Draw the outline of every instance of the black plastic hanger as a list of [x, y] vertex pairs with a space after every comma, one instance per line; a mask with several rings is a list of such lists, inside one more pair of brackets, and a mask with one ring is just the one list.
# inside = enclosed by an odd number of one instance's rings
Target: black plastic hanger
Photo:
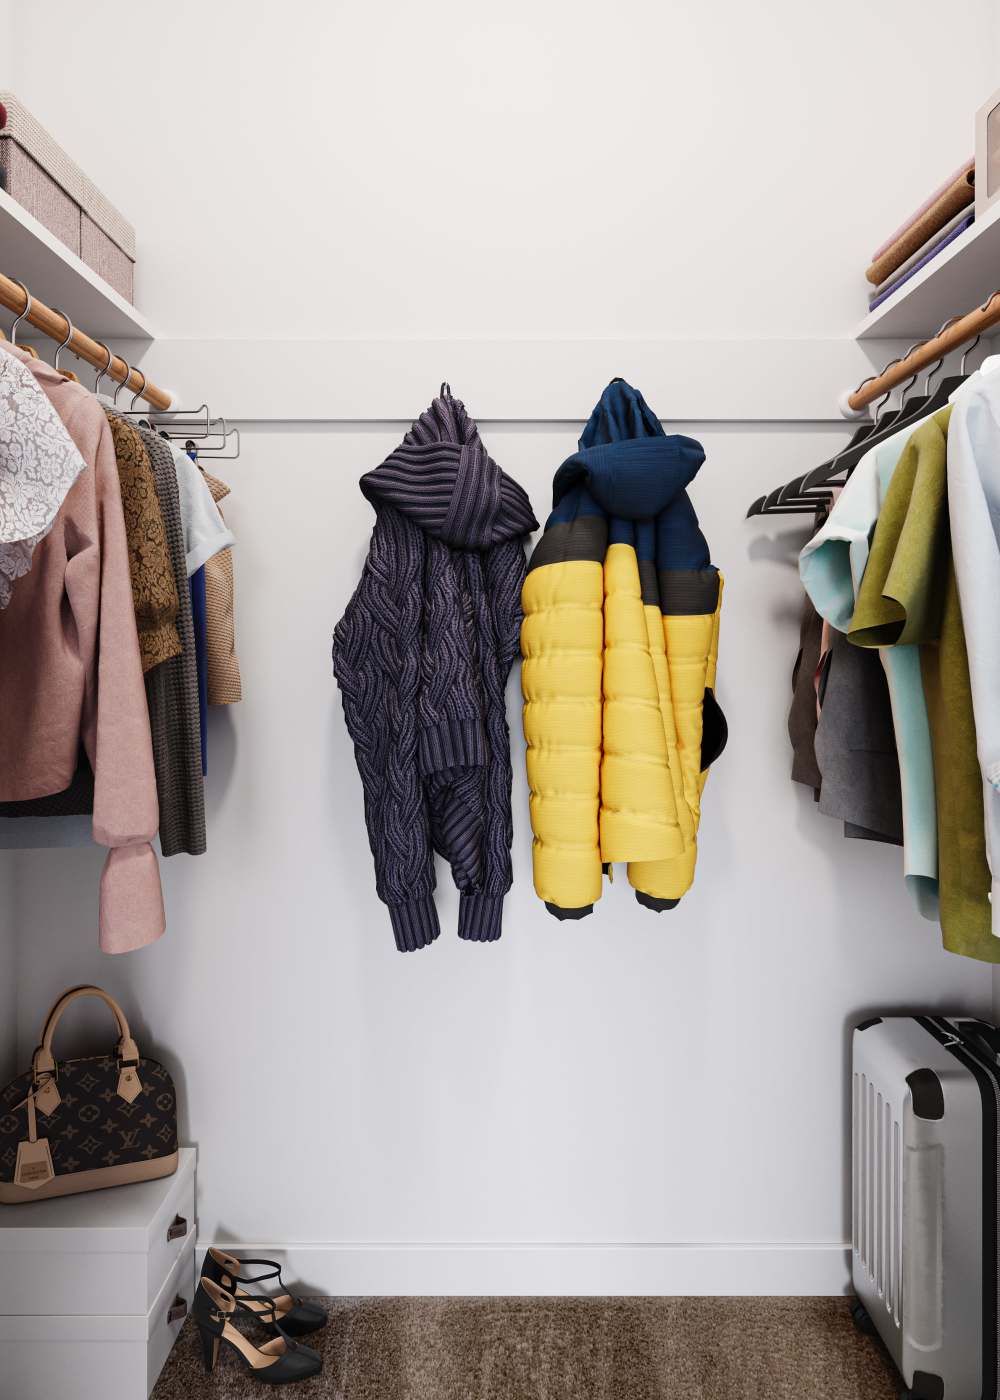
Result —
[[[925, 392], [906, 402], [906, 393], [919, 376], [914, 374], [902, 389], [902, 401], [899, 408], [881, 412], [893, 391], [884, 394], [874, 420], [859, 427], [847, 445], [823, 463], [753, 502], [746, 515], [820, 513], [826, 511], [832, 499], [832, 487], [845, 484], [862, 457], [871, 449], [901, 432], [917, 426], [920, 422], [946, 406], [951, 396], [966, 380], [966, 359], [981, 339], [978, 334], [963, 353], [958, 374], [947, 376], [933, 392], [929, 392], [931, 383], [940, 371], [944, 356], [932, 363], [925, 380]], [[858, 388], [884, 374], [894, 365], [900, 363], [927, 341], [918, 341], [902, 356], [889, 362], [878, 376], [869, 376]], [[932, 339], [937, 339], [950, 325], [963, 317], [952, 317], [941, 326]], [[986, 311], [1000, 292], [995, 292], [979, 310]]]

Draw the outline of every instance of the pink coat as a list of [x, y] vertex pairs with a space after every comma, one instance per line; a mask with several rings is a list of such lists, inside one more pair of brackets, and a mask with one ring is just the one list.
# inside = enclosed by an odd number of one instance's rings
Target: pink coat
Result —
[[134, 613], [127, 547], [114, 445], [103, 408], [92, 394], [40, 361], [4, 344], [0, 353], [13, 353], [28, 365], [87, 463], [68, 493], [49, 533], [36, 547], [30, 571], [16, 582], [9, 605], [0, 615], [0, 801], [48, 796], [69, 786], [82, 742], [94, 773], [93, 840], [110, 848], [100, 884], [100, 947], [107, 952], [125, 952], [156, 940], [165, 928], [158, 864], [150, 843], [158, 828], [158, 808], [150, 730]]

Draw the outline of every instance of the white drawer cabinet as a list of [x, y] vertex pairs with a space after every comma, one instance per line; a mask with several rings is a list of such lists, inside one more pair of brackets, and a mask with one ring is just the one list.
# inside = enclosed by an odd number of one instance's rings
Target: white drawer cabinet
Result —
[[194, 1225], [195, 1148], [181, 1148], [177, 1173], [167, 1178], [72, 1196], [0, 1207], [0, 1316], [86, 1313], [106, 1315], [147, 1314], [181, 1252], [190, 1227]]
[[36, 1316], [19, 1315], [0, 1317], [0, 1396], [16, 1400], [135, 1400], [147, 1400], [178, 1336], [193, 1299], [195, 1287], [195, 1232], [193, 1227], [148, 1314]]
[[161, 1180], [14, 1206], [0, 1207], [0, 1396], [28, 1400], [52, 1400], [59, 1395], [83, 1400], [146, 1400], [191, 1304], [194, 1289], [195, 1219], [195, 1149], [181, 1148], [177, 1173]]

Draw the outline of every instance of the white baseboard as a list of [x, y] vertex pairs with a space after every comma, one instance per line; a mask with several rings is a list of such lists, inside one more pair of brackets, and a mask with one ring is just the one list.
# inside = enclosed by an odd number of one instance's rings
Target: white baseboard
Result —
[[[219, 1246], [238, 1255], [280, 1259], [299, 1291], [329, 1296], [528, 1296], [841, 1295], [847, 1290], [850, 1276], [850, 1247], [840, 1244], [684, 1244], [680, 1245], [440, 1244], [246, 1244], [219, 1241]], [[198, 1267], [209, 1242], [199, 1241]]]

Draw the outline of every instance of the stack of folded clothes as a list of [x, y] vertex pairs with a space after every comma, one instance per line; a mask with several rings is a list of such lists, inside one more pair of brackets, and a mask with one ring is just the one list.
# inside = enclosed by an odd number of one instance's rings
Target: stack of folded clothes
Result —
[[869, 309], [873, 310], [940, 253], [971, 225], [974, 219], [974, 161], [969, 159], [934, 192], [875, 252], [865, 275], [874, 289], [869, 295]]

